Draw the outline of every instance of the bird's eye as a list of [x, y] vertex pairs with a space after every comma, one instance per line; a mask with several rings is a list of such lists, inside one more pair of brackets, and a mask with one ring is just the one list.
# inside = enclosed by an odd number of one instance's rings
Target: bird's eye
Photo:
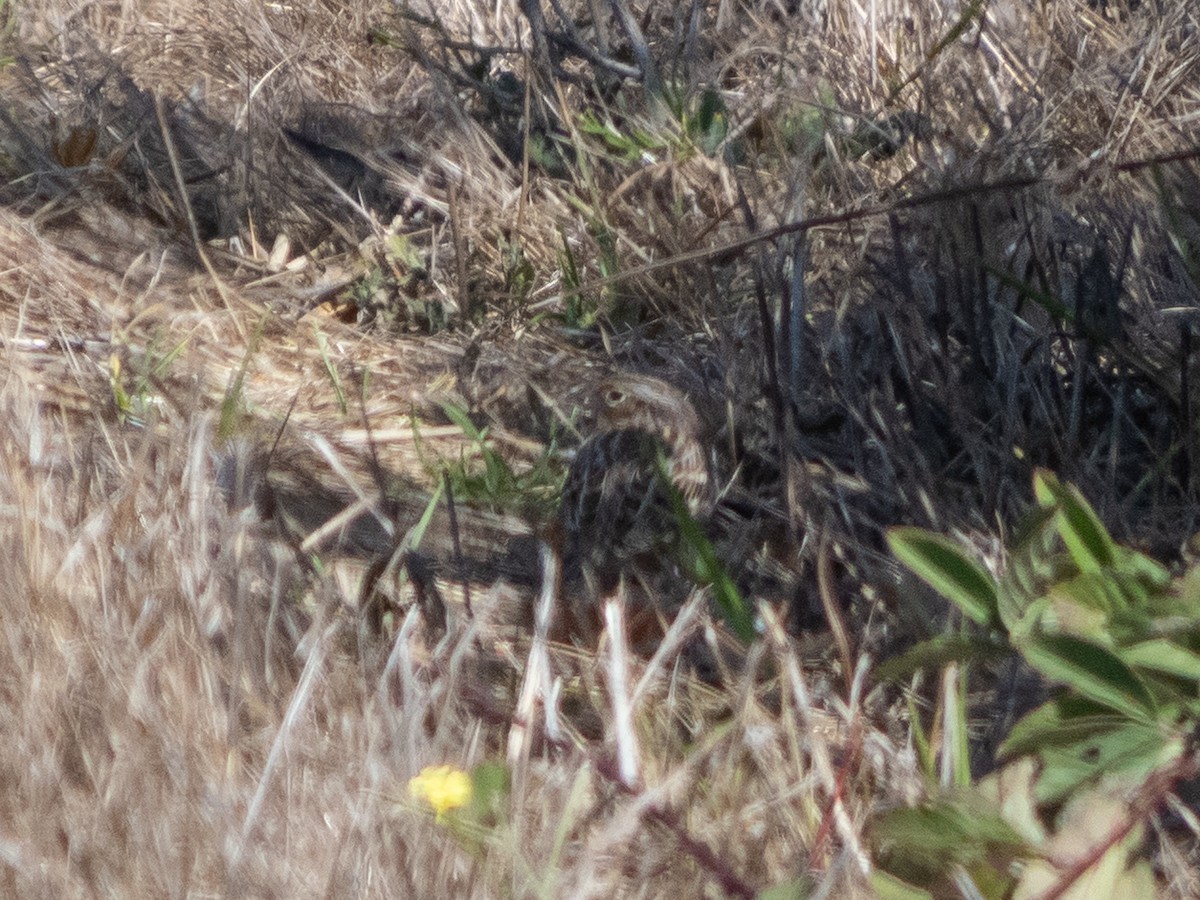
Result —
[[625, 393], [619, 389], [615, 388], [611, 388], [605, 392], [604, 399], [608, 406], [615, 406], [621, 403], [625, 400]]

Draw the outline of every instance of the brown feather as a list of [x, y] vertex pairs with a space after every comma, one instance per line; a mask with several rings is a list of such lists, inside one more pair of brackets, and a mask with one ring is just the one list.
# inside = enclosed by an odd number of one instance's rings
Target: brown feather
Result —
[[600, 383], [596, 393], [597, 429], [578, 450], [565, 483], [559, 516], [563, 547], [564, 589], [577, 620], [594, 619], [599, 599], [612, 593], [621, 577], [641, 595], [647, 608], [665, 611], [679, 604], [690, 586], [676, 563], [680, 527], [659, 473], [658, 457], [665, 457], [667, 473], [693, 516], [702, 521], [711, 515], [715, 501], [714, 479], [702, 440], [701, 421], [689, 399], [676, 388], [656, 378], [619, 374]]

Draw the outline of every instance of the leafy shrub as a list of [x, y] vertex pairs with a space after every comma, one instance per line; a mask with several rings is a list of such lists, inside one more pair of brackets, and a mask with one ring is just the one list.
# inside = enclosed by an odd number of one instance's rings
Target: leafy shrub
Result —
[[[963, 665], [1012, 651], [1051, 685], [1049, 698], [1017, 722], [997, 751], [1002, 768], [973, 786], [966, 784], [917, 809], [894, 810], [878, 819], [872, 832], [882, 871], [878, 878], [881, 894], [915, 896], [969, 880], [981, 896], [1151, 896], [1154, 884], [1149, 863], [1140, 857], [1146, 824], [1180, 782], [1197, 775], [1196, 735], [1200, 714], [1200, 568], [1174, 579], [1162, 565], [1134, 550], [1117, 545], [1078, 490], [1041, 469], [1033, 477], [1036, 506], [1011, 546], [1003, 573], [996, 578], [949, 539], [914, 528], [895, 528], [888, 537], [894, 553], [917, 575], [954, 604], [970, 623], [962, 634], [941, 636], [918, 646], [882, 667], [881, 675], [897, 678], [934, 665]], [[948, 710], [946, 732], [966, 734], [965, 712]]]

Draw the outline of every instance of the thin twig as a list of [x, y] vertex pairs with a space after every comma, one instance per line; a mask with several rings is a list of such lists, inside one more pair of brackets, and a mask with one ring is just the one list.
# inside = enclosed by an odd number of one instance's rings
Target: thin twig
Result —
[[[154, 106], [162, 138], [185, 215], [194, 249], [208, 273], [227, 308], [232, 308], [234, 297], [229, 291], [217, 273], [204, 249], [204, 243], [201, 239], [180, 165], [177, 152], [169, 128], [161, 95], [155, 90], [154, 97]], [[232, 321], [240, 336], [244, 340], [246, 335], [243, 324], [239, 316], [233, 316]]]

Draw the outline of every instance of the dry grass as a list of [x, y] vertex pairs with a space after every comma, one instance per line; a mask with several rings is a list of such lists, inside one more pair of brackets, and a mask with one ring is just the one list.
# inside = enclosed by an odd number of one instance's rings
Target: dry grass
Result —
[[[171, 417], [171, 436], [111, 425], [91, 434], [39, 405], [15, 368], [4, 391], [5, 713], [11, 727], [4, 748], [5, 884], [9, 896], [94, 894], [284, 896], [545, 894], [584, 897], [638, 883], [644, 893], [699, 893], [724, 873], [735, 886], [776, 882], [813, 850], [810, 834], [827, 815], [819, 799], [835, 788], [828, 743], [851, 731], [869, 754], [855, 769], [887, 784], [911, 776], [857, 708], [832, 717], [810, 708], [803, 673], [766, 705], [748, 673], [727, 698], [654, 667], [635, 666], [641, 700], [633, 711], [640, 754], [638, 790], [629, 793], [616, 779], [610, 742], [578, 735], [518, 767], [521, 790], [479, 850], [456, 844], [408, 795], [405, 783], [425, 765], [447, 763], [465, 768], [501, 757], [506, 728], [496, 717], [494, 693], [519, 680], [523, 661], [494, 643], [503, 635], [487, 625], [490, 596], [476, 596], [474, 621], [456, 615], [446, 636], [427, 643], [416, 608], [405, 618], [386, 661], [364, 657], [352, 605], [334, 577], [310, 574], [249, 516], [228, 510], [212, 475], [214, 417], [198, 411], [189, 419]], [[572, 720], [612, 721], [599, 660], [577, 660], [556, 650], [556, 672], [579, 672], [566, 688]], [[779, 669], [795, 665], [784, 641], [772, 651]], [[846, 856], [834, 871], [853, 880], [854, 859]], [[846, 814], [859, 825], [867, 808], [857, 799]], [[821, 859], [838, 860], [827, 839]], [[707, 867], [702, 847], [721, 862]]]
[[[789, 882], [824, 896], [868, 895], [870, 815], [921, 796], [923, 780], [893, 694], [872, 684], [866, 664], [940, 623], [928, 597], [898, 579], [881, 549], [884, 527], [916, 521], [992, 547], [1024, 505], [1033, 466], [1049, 465], [1080, 484], [1116, 535], [1168, 557], [1197, 527], [1192, 329], [1200, 267], [1200, 19], [1186, 0], [1093, 8], [1080, 0], [993, 3], [955, 37], [959, 12], [935, 3], [703, 3], [703, 29], [683, 53], [687, 4], [651, 4], [641, 23], [671, 84], [715, 87], [726, 106], [728, 152], [698, 153], [698, 138], [631, 89], [612, 100], [578, 58], [567, 65], [581, 80], [533, 87], [523, 102], [554, 117], [580, 153], [556, 174], [512, 150], [443, 42], [498, 47], [491, 67], [526, 75], [527, 26], [515, 3], [440, 2], [434, 28], [422, 4], [69, 3], [11, 4], [0, 136], [0, 348], [1, 715], [0, 880], [6, 896], [743, 896]], [[613, 368], [652, 372], [687, 388], [708, 420], [734, 487], [780, 527], [746, 554], [769, 558], [781, 588], [763, 591], [764, 637], [720, 687], [696, 681], [673, 653], [630, 659], [617, 640], [594, 652], [531, 641], [524, 614], [539, 576], [536, 554], [514, 552], [467, 589], [451, 577], [434, 584], [393, 560], [451, 464], [478, 462], [481, 447], [446, 419], [446, 402], [470, 409], [515, 472], [544, 462], [546, 441], [572, 442], [573, 410], [599, 375]], [[506, 763], [512, 792], [479, 823], [437, 821], [407, 790], [425, 765]], [[495, 557], [539, 528], [496, 497], [460, 508], [463, 554]], [[301, 541], [316, 523], [266, 517], [254, 484], [264, 466], [288, 513], [347, 501], [367, 515], [338, 539]], [[918, 136], [886, 158], [856, 149], [863, 124], [900, 111], [922, 116]], [[636, 160], [581, 135], [585, 110], [644, 144]], [[1186, 896], [1190, 846], [1163, 841], [1164, 890]], [[826, 627], [800, 628], [815, 607], [845, 621], [836, 652]], [[446, 552], [448, 520], [438, 510], [426, 539]], [[228, 490], [232, 463], [247, 464], [249, 491]], [[713, 633], [701, 610], [679, 632]], [[795, 265], [807, 272], [804, 294], [788, 293]]]

